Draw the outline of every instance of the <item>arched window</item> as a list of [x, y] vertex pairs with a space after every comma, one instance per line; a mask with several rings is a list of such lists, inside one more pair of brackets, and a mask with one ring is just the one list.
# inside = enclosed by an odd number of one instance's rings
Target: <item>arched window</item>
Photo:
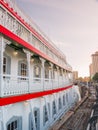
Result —
[[[40, 113], [39, 108], [34, 108], [34, 117], [36, 130], [39, 130], [40, 128]], [[32, 114], [31, 112], [29, 115], [29, 124], [30, 122], [29, 126], [29, 130], [34, 130], [34, 125], [32, 119], [33, 121]]]
[[47, 67], [45, 67], [45, 78], [49, 79], [49, 68]]
[[53, 113], [52, 111], [53, 115], [53, 117], [56, 113], [56, 105], [54, 100], [52, 103], [52, 107]]
[[4, 54], [3, 61], [3, 74], [10, 74], [11, 72], [11, 58], [6, 54]]
[[19, 61], [18, 64], [18, 72], [19, 76], [24, 76], [22, 77], [27, 76], [28, 76], [28, 72], [27, 74], [28, 71], [27, 66], [27, 62], [23, 61]]
[[53, 69], [53, 79], [55, 79], [55, 71]]
[[49, 113], [50, 115], [50, 103], [48, 103], [48, 107]]
[[57, 78], [56, 77], [57, 72], [57, 68], [55, 64], [53, 67], [53, 79]]
[[68, 93], [66, 93], [66, 100], [68, 103]]
[[27, 76], [27, 65], [25, 63], [21, 63], [21, 76]]
[[22, 117], [13, 116], [7, 123], [7, 130], [22, 130]]
[[58, 101], [58, 109], [60, 110], [62, 107], [61, 98], [59, 98]]
[[5, 57], [3, 57], [3, 73], [6, 74], [7, 72], [7, 58]]
[[65, 102], [65, 95], [63, 95], [63, 105], [64, 107], [66, 103]]
[[34, 68], [34, 77], [39, 78], [41, 77], [41, 67], [39, 65], [35, 65]]
[[61, 68], [59, 71], [61, 77], [63, 75], [62, 72]]
[[48, 120], [48, 112], [46, 106], [47, 105], [43, 106], [43, 122], [44, 126], [45, 124]]
[[49, 79], [49, 69], [50, 65], [49, 62], [46, 61], [44, 64], [45, 68], [45, 78], [48, 79]]

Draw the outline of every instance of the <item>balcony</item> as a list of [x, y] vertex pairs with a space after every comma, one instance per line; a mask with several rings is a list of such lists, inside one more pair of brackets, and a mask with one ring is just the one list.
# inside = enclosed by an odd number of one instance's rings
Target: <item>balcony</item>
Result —
[[0, 35], [1, 46], [0, 47], [0, 97], [25, 94], [28, 93], [41, 92], [49, 90], [52, 90], [65, 87], [65, 86], [69, 86], [71, 83], [70, 79], [72, 79], [71, 76], [71, 72], [51, 62], [46, 59], [35, 53], [30, 51], [22, 46], [18, 45], [18, 42], [15, 42], [10, 39], [6, 39], [4, 36]]
[[68, 80], [67, 80], [63, 82], [58, 81], [60, 82], [57, 81], [59, 80], [51, 79], [37, 78], [33, 78], [29, 79], [28, 77], [18, 76], [16, 77], [11, 75], [7, 75], [3, 74], [2, 89], [1, 95], [4, 96], [20, 95], [21, 94], [31, 93], [43, 91], [51, 90], [66, 87], [64, 86], [68, 86], [72, 83]]

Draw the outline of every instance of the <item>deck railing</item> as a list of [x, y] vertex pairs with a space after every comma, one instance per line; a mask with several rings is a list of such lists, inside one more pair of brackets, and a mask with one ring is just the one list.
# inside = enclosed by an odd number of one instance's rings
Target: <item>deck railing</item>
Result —
[[58, 82], [58, 80], [52, 79], [37, 78], [33, 78], [29, 79], [28, 77], [17, 76], [7, 75], [3, 75], [3, 79], [2, 88], [3, 86], [2, 91], [3, 89], [2, 94], [2, 96], [5, 96], [16, 95], [30, 93], [42, 91], [50, 90], [64, 87], [69, 85], [72, 83], [69, 80], [65, 81]]
[[34, 22], [31, 17], [27, 16], [29, 15], [25, 13], [27, 12], [25, 12], [21, 9], [20, 9], [18, 4], [17, 6], [17, 2], [14, 0], [4, 0], [5, 2], [9, 4], [9, 6], [15, 10], [15, 12], [17, 12], [20, 17], [26, 21], [24, 22], [26, 22], [30, 25], [41, 35], [50, 43], [61, 53], [62, 53], [62, 56], [66, 58], [65, 56], [57, 46], [41, 31], [43, 30], [40, 30], [40, 29]]

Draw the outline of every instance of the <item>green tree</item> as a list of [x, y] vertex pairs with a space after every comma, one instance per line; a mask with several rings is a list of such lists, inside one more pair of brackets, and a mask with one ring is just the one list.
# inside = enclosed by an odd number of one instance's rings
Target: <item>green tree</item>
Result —
[[98, 82], [98, 73], [97, 73], [93, 76], [92, 80], [93, 78], [93, 80]]

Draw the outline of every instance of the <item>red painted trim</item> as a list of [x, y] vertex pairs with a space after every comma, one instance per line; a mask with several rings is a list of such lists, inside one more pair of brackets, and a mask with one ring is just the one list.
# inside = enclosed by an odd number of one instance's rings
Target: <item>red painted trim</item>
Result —
[[11, 104], [24, 101], [27, 100], [28, 100], [41, 97], [46, 95], [50, 95], [54, 93], [58, 93], [58, 92], [66, 90], [71, 88], [74, 86], [67, 86], [67, 87], [55, 89], [54, 90], [50, 90], [46, 91], [33, 93], [29, 94], [27, 94], [16, 96], [8, 97], [0, 98], [0, 106], [8, 105]]
[[10, 31], [1, 25], [0, 26], [0, 33], [1, 33], [15, 41], [19, 44], [23, 46], [31, 51], [32, 51], [45, 59], [46, 59], [55, 64], [59, 66], [64, 69], [68, 70], [69, 69], [65, 68], [57, 63], [52, 59], [48, 56], [40, 51], [34, 47], [32, 46], [34, 45], [31, 45], [19, 37], [15, 34]]
[[[25, 20], [21, 18], [17, 13], [18, 12], [15, 12], [13, 8], [9, 7], [9, 4], [4, 2], [4, 0], [1, 0], [0, 3], [1, 4], [13, 15], [15, 16], [13, 17], [15, 17], [25, 26], [32, 32], [34, 36], [36, 36], [41, 42], [42, 40], [42, 44], [43, 43], [48, 47], [54, 52], [55, 52], [55, 54], [59, 56], [60, 54], [62, 56], [50, 43], [47, 43], [49, 42], [45, 39], [43, 38], [45, 37], [41, 36], [42, 35], [37, 32], [36, 31], [36, 30], [29, 25], [29, 24], [24, 21]], [[57, 54], [59, 53], [59, 55]]]

